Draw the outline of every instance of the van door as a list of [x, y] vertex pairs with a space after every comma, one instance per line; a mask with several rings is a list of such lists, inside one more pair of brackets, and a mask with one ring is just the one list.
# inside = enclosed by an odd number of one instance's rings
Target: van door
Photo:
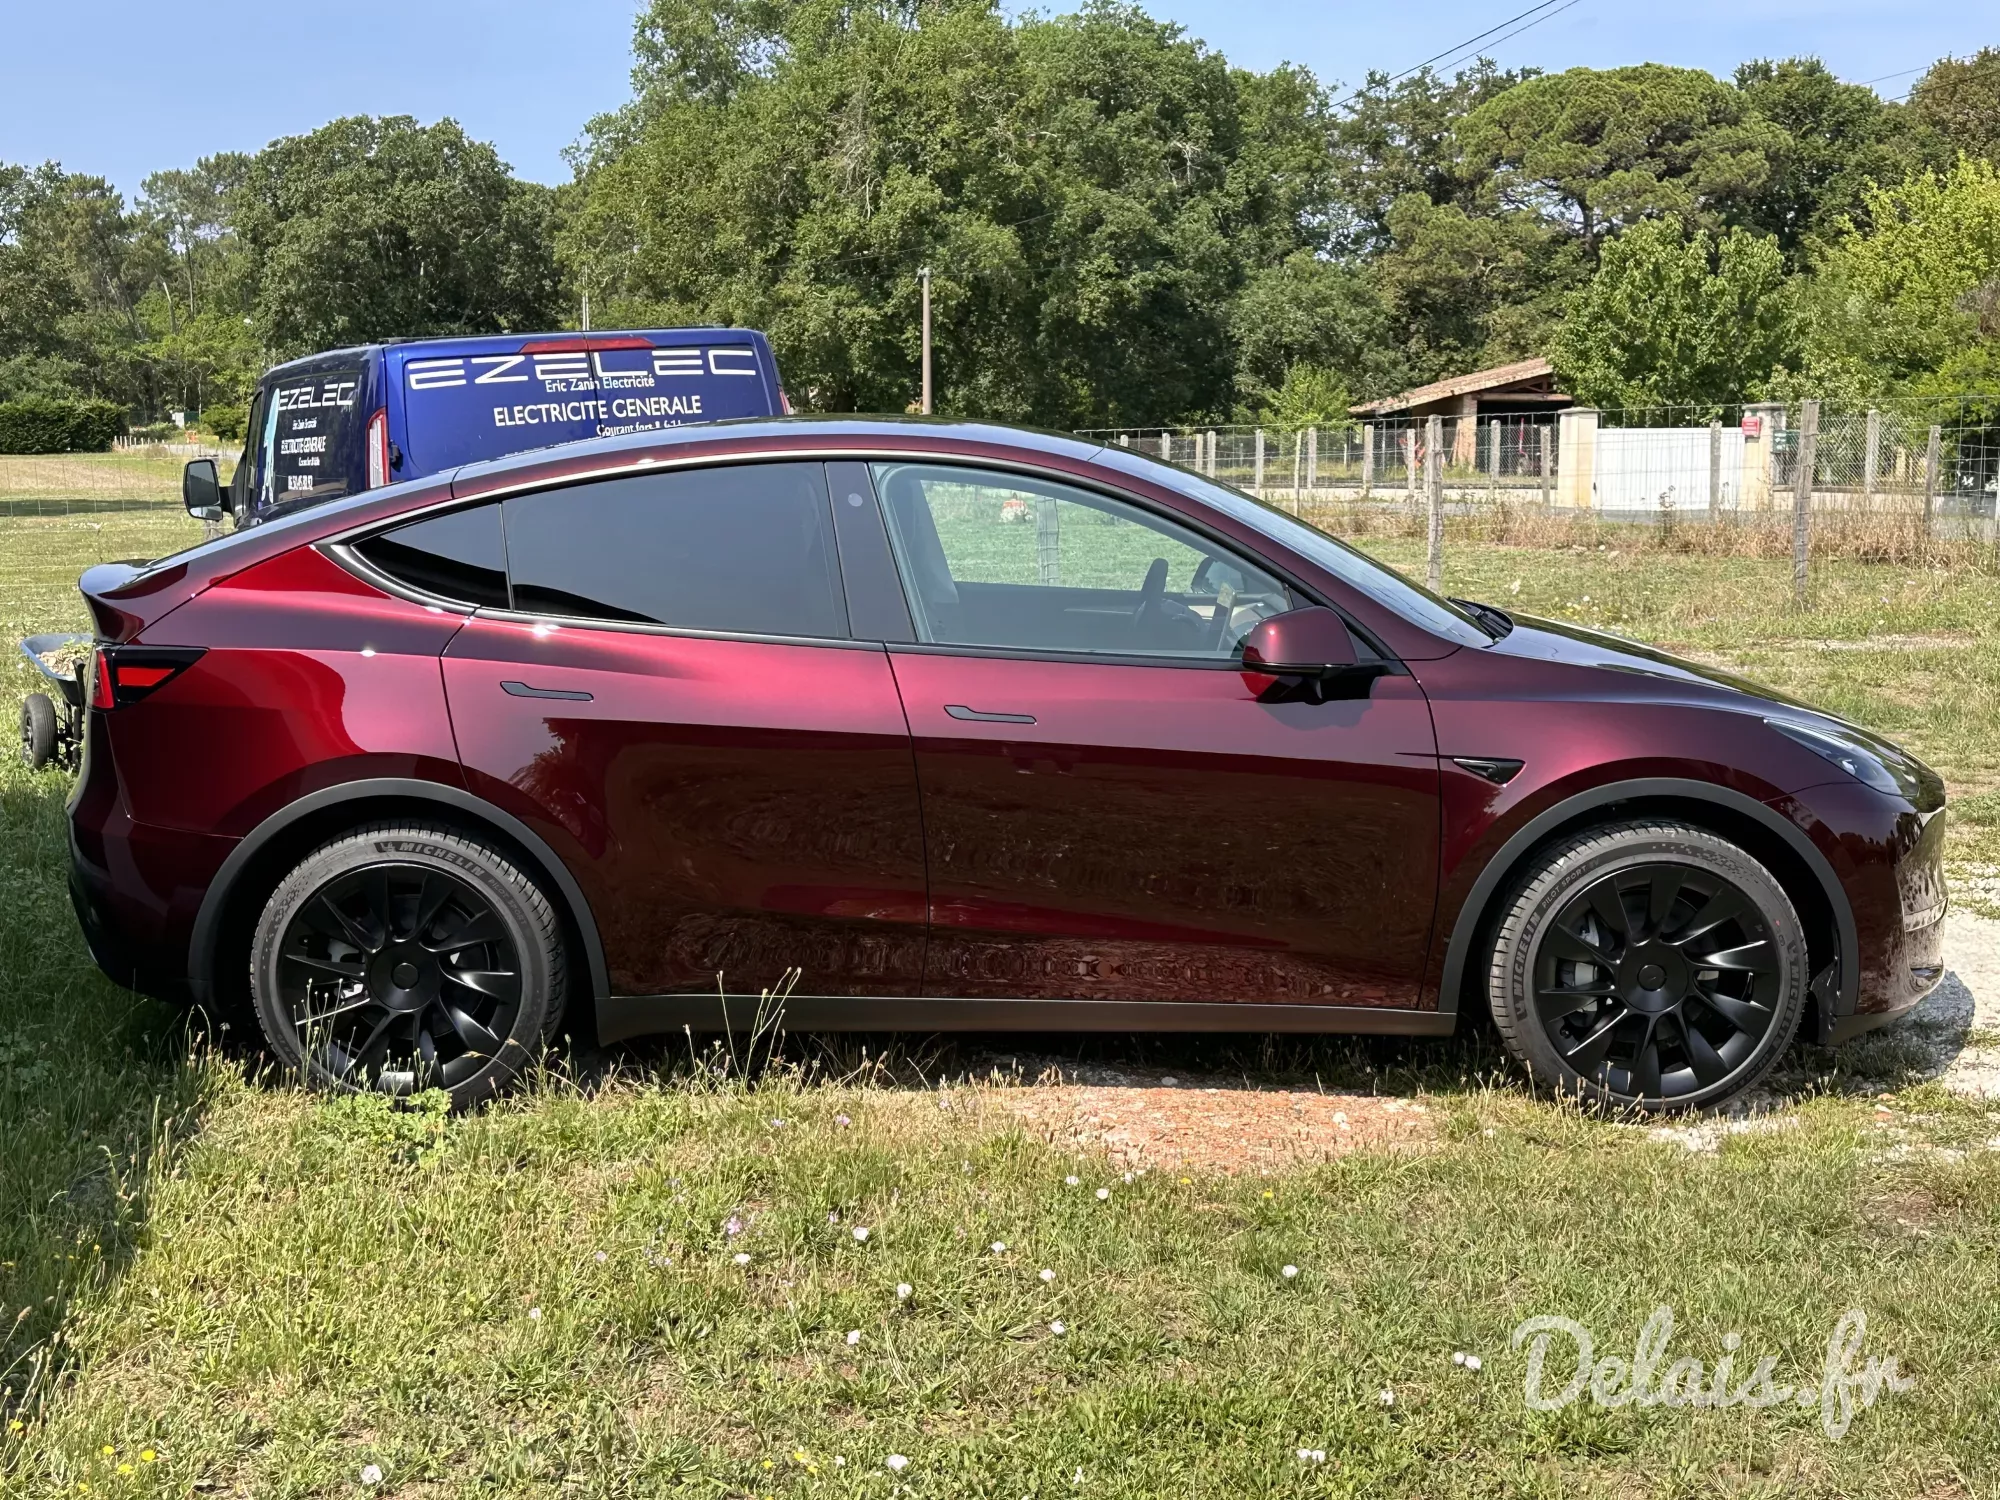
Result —
[[256, 472], [250, 507], [253, 514], [300, 502], [313, 503], [338, 498], [365, 488], [365, 415], [371, 387], [369, 358], [350, 353], [290, 366], [266, 378], [251, 438], [256, 454]]

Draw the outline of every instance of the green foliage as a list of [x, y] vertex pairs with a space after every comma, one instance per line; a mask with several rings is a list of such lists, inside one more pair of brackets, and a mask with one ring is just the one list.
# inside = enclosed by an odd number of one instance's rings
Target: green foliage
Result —
[[1549, 355], [1563, 386], [1585, 404], [1613, 408], [1667, 405], [1704, 407], [1711, 411], [1755, 392], [1790, 354], [1789, 294], [1778, 242], [1734, 229], [1718, 240], [1701, 230], [1689, 237], [1675, 220], [1642, 223], [1606, 245], [1597, 275], [1575, 301], [1550, 340]]
[[813, 409], [903, 410], [917, 392], [917, 270], [932, 265], [939, 409], [1063, 425], [1154, 422], [1228, 411], [1235, 391], [1232, 303], [1247, 279], [1305, 247], [1325, 168], [1322, 93], [1304, 73], [1242, 74], [1180, 32], [1131, 8], [1097, 4], [1072, 17], [1007, 19], [987, 0], [918, 5], [730, 6], [658, 0], [641, 21], [640, 99], [625, 113], [592, 126], [577, 211], [562, 233], [564, 264], [614, 321], [719, 321], [764, 327], [773, 337], [794, 398]]
[[125, 412], [114, 402], [90, 400], [54, 400], [43, 397], [29, 397], [0, 404], [0, 454], [48, 454], [101, 451], [110, 448], [113, 439], [126, 431]]
[[553, 256], [553, 198], [548, 190], [514, 180], [491, 146], [471, 140], [449, 119], [427, 127], [401, 116], [342, 118], [308, 134], [276, 141], [249, 161], [232, 196], [232, 222], [250, 260], [256, 320], [265, 345], [278, 359], [385, 338], [497, 332], [546, 325], [564, 316]]
[[1786, 142], [1782, 129], [1751, 113], [1735, 89], [1700, 70], [1646, 64], [1606, 70], [1580, 68], [1523, 82], [1476, 109], [1463, 123], [1458, 134], [1468, 165], [1493, 171], [1501, 204], [1526, 209], [1577, 237], [1594, 254], [1609, 235], [1639, 221], [1668, 216], [1692, 226], [1715, 227], [1765, 185]]
[[1991, 368], [1993, 347], [2000, 339], [2000, 173], [1988, 161], [1965, 157], [1945, 175], [1924, 171], [1895, 187], [1872, 190], [1866, 197], [1867, 228], [1853, 227], [1819, 262], [1807, 304], [1805, 377], [1834, 391], [1855, 396], [1938, 388]]
[[211, 404], [200, 413], [202, 424], [224, 442], [237, 443], [242, 440], [247, 426], [247, 406], [241, 403]]
[[1268, 405], [1257, 413], [1258, 420], [1286, 430], [1314, 427], [1324, 430], [1338, 430], [1354, 425], [1349, 410], [1353, 398], [1344, 378], [1336, 371], [1319, 365], [1300, 363], [1289, 368], [1280, 387], [1272, 393]]
[[1984, 47], [1967, 59], [1948, 57], [1938, 60], [1910, 90], [1908, 108], [1917, 129], [1930, 139], [1925, 142], [1946, 165], [1959, 153], [1980, 157], [2000, 166], [2000, 48]]
[[1745, 228], [1775, 237], [1795, 269], [1804, 265], [1809, 245], [1838, 233], [1844, 219], [1863, 212], [1865, 193], [1873, 182], [1899, 180], [1909, 171], [1908, 148], [1899, 136], [1897, 114], [1868, 87], [1841, 82], [1815, 57], [1746, 62], [1736, 70], [1735, 81], [1750, 112], [1782, 130], [1786, 140], [1773, 154], [1770, 179], [1733, 218]]

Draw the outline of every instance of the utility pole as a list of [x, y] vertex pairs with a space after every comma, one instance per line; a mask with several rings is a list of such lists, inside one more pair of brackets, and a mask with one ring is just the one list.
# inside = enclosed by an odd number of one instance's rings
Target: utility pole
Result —
[[920, 271], [922, 311], [921, 352], [921, 412], [926, 415], [933, 414], [931, 309], [931, 268], [925, 267]]
[[1811, 508], [1815, 477], [1817, 441], [1820, 421], [1820, 402], [1816, 399], [1806, 399], [1801, 404], [1801, 420], [1795, 459], [1793, 554], [1793, 605], [1802, 611], [1808, 604], [1808, 566], [1810, 546]]

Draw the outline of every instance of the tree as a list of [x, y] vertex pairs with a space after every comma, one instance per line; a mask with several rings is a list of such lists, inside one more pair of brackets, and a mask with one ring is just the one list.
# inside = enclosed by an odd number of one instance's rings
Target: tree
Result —
[[280, 358], [380, 339], [431, 334], [474, 334], [544, 327], [566, 314], [553, 255], [553, 200], [549, 190], [514, 180], [491, 146], [470, 140], [450, 119], [425, 128], [408, 117], [349, 117], [302, 136], [279, 139], [251, 158], [232, 197], [231, 221], [248, 257], [257, 332], [266, 348]]
[[1697, 407], [1707, 414], [1755, 392], [1792, 353], [1788, 293], [1782, 253], [1775, 239], [1734, 229], [1718, 239], [1701, 230], [1689, 236], [1675, 219], [1638, 224], [1605, 246], [1599, 269], [1550, 336], [1548, 355], [1564, 388], [1584, 404], [1613, 408], [1652, 406]]
[[2000, 165], [2000, 49], [1985, 47], [1968, 59], [1944, 58], [1935, 63], [1909, 91], [1908, 108], [1915, 128], [1934, 138], [1933, 154], [1946, 166], [1961, 152]]
[[1720, 226], [1765, 186], [1786, 143], [1782, 129], [1748, 111], [1738, 91], [1701, 70], [1646, 64], [1601, 71], [1583, 68], [1527, 80], [1483, 104], [1463, 121], [1458, 135], [1468, 169], [1491, 170], [1500, 205], [1529, 211], [1577, 238], [1593, 261], [1607, 237], [1642, 220], [1672, 216], [1691, 228]]
[[1407, 385], [1408, 373], [1391, 338], [1386, 309], [1364, 269], [1301, 250], [1279, 264], [1254, 271], [1232, 306], [1231, 333], [1236, 349], [1236, 399], [1244, 420], [1297, 405], [1300, 379], [1316, 389], [1340, 386], [1339, 411], [1344, 414], [1349, 389], [1376, 396]]
[[1453, 204], [1472, 212], [1480, 210], [1484, 172], [1466, 173], [1456, 132], [1463, 119], [1479, 106], [1539, 73], [1535, 69], [1503, 72], [1484, 57], [1447, 80], [1426, 67], [1396, 81], [1374, 71], [1346, 104], [1331, 133], [1330, 152], [1332, 164], [1330, 244], [1350, 253], [1377, 253], [1391, 244], [1390, 211], [1403, 198], [1415, 193], [1435, 205]]
[[1864, 194], [1873, 181], [1900, 179], [1910, 169], [1897, 111], [1865, 86], [1840, 82], [1816, 57], [1749, 61], [1736, 69], [1735, 83], [1751, 113], [1784, 131], [1785, 140], [1772, 156], [1770, 177], [1732, 218], [1746, 229], [1775, 237], [1795, 270], [1804, 267], [1810, 245], [1838, 233], [1843, 221], [1863, 211]]
[[1806, 381], [1855, 398], [1900, 391], [1948, 390], [1964, 381], [1989, 379], [2000, 343], [2000, 172], [1986, 160], [1966, 157], [1947, 173], [1920, 172], [1898, 186], [1872, 190], [1866, 196], [1867, 227], [1854, 226], [1818, 260], [1805, 321]]
[[917, 391], [917, 270], [932, 267], [940, 409], [1065, 426], [1147, 423], [1228, 413], [1235, 394], [1234, 302], [1253, 273], [1301, 249], [1324, 213], [1325, 127], [1318, 84], [1297, 70], [1247, 75], [1172, 27], [1124, 5], [1092, 4], [1075, 16], [1006, 18], [992, 0], [804, 0], [792, 5], [655, 0], [640, 21], [638, 96], [624, 111], [593, 124], [577, 162], [581, 182], [561, 246], [568, 273], [617, 319], [749, 323], [771, 333], [793, 394], [817, 410], [903, 410]]

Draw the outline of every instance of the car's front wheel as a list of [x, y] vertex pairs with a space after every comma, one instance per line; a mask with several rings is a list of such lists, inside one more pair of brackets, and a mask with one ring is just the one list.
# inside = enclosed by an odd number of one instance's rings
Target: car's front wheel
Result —
[[411, 823], [367, 828], [342, 836], [313, 851], [279, 884], [264, 908], [252, 941], [251, 986], [260, 1024], [277, 1057], [316, 1086], [402, 1095], [439, 1087], [460, 1107], [486, 1100], [510, 1084], [554, 1030], [563, 1012], [566, 972], [560, 924], [546, 894], [506, 853], [457, 832]]
[[1597, 1104], [1650, 1111], [1712, 1107], [1741, 1093], [1765, 1074], [1796, 1033], [1807, 995], [1807, 952], [1803, 927], [1785, 890], [1766, 868], [1742, 849], [1705, 829], [1650, 819], [1589, 829], [1543, 851], [1502, 909], [1488, 977], [1489, 1003], [1509, 1050], [1538, 1079]]

